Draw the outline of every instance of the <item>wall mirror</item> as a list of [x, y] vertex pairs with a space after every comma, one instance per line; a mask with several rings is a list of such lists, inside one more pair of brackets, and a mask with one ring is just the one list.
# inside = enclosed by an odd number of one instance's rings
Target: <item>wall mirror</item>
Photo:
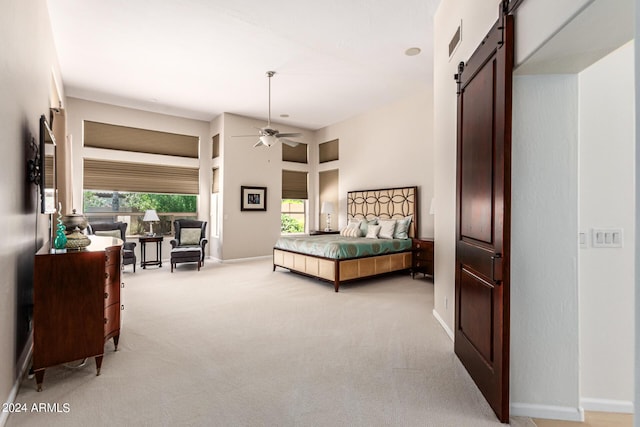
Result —
[[44, 115], [40, 116], [40, 138], [39, 142], [40, 162], [40, 170], [42, 175], [40, 179], [41, 213], [55, 213], [56, 209], [56, 142], [51, 128]]

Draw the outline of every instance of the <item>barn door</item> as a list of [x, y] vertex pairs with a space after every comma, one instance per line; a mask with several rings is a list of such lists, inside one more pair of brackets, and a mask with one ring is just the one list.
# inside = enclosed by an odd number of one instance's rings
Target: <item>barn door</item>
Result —
[[457, 191], [457, 234], [455, 294], [455, 352], [470, 374], [501, 421], [509, 422], [509, 271], [510, 249], [511, 104], [513, 55], [513, 17], [504, 12], [466, 64], [461, 63], [456, 78], [458, 82]]

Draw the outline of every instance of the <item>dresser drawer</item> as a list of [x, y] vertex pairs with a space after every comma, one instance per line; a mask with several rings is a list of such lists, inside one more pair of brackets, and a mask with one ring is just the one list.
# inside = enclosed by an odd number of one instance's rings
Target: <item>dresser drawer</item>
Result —
[[106, 258], [105, 263], [107, 266], [112, 265], [119, 265], [120, 263], [120, 259], [119, 259], [121, 255], [120, 247], [109, 247], [111, 248], [106, 248], [105, 252], [105, 256]]
[[105, 286], [105, 290], [104, 295], [105, 300], [104, 307], [107, 307], [120, 301], [120, 289], [117, 283], [113, 283]]
[[119, 264], [115, 263], [117, 264], [112, 264], [106, 265], [105, 270], [105, 285], [108, 286], [115, 284], [119, 284], [120, 280], [120, 269]]
[[104, 335], [105, 337], [114, 332], [118, 330], [120, 326], [120, 303], [115, 303], [105, 308], [104, 315]]

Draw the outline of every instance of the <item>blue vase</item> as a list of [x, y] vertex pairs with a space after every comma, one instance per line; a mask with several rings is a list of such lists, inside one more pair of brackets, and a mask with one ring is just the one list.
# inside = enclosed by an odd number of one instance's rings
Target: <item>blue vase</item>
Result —
[[56, 230], [56, 235], [54, 241], [54, 245], [55, 249], [63, 249], [66, 247], [67, 239], [65, 234], [66, 226], [62, 222], [62, 217], [59, 213], [58, 216]]

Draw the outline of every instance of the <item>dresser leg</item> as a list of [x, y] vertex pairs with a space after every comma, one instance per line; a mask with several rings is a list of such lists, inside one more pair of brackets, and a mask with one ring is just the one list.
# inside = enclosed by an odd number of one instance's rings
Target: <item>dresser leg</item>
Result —
[[102, 361], [103, 359], [103, 355], [100, 355], [95, 357], [96, 369], [97, 371], [96, 376], [99, 376], [100, 374]]
[[42, 390], [42, 385], [44, 377], [45, 369], [35, 370], [36, 384], [36, 388], [37, 392], [41, 392]]
[[116, 352], [118, 348], [119, 336], [119, 335], [117, 335], [113, 337], [113, 338], [115, 349]]

